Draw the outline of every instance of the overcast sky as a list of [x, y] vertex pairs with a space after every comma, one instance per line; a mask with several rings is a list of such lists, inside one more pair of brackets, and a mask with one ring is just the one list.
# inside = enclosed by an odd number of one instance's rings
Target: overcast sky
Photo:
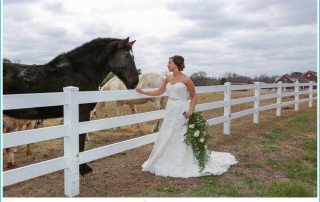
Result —
[[167, 70], [168, 58], [173, 55], [182, 55], [185, 59], [186, 68], [184, 72], [188, 75], [200, 71], [206, 71], [208, 76], [220, 77], [226, 72], [234, 72], [242, 75], [251, 76], [263, 74], [278, 75], [295, 71], [304, 72], [308, 70], [317, 71], [317, 0], [162, 0], [29, 0], [3, 0], [3, 56], [13, 61], [29, 64], [45, 64], [62, 52], [66, 52], [91, 40], [98, 37], [127, 38], [136, 41], [134, 48], [136, 66], [144, 72], [163, 72]]

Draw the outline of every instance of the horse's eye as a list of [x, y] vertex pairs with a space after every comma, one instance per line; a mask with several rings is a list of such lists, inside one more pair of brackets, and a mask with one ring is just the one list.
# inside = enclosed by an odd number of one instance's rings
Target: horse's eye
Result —
[[125, 54], [125, 58], [128, 59], [131, 57], [133, 58], [134, 57], [133, 54], [129, 53], [127, 54]]

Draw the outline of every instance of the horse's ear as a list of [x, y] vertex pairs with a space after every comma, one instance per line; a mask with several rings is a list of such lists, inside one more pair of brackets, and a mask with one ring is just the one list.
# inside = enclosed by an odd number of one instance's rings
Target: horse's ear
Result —
[[127, 45], [128, 45], [129, 41], [129, 37], [124, 40], [119, 42], [118, 47], [119, 48], [121, 48]]
[[129, 37], [127, 37], [124, 41], [124, 45], [127, 45], [129, 42]]
[[132, 46], [135, 42], [136, 40], [132, 41], [128, 43]]

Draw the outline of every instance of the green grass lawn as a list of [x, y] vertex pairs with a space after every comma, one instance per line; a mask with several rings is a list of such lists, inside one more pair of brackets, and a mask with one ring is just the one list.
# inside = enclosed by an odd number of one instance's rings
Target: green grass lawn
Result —
[[[260, 163], [247, 161], [244, 165], [247, 169], [248, 173], [244, 172], [235, 172], [234, 175], [238, 178], [235, 182], [227, 179], [215, 176], [203, 177], [203, 184], [192, 191], [192, 196], [197, 197], [217, 197], [221, 196], [236, 197], [248, 196], [265, 197], [317, 197], [317, 140], [316, 136], [317, 130], [317, 112], [314, 110], [298, 114], [290, 119], [283, 123], [279, 123], [278, 126], [269, 131], [257, 134], [265, 144], [261, 146], [261, 150], [267, 158], [264, 162]], [[256, 170], [259, 169], [266, 169], [275, 170], [279, 173], [281, 177], [268, 180], [258, 175], [254, 176], [250, 175], [250, 170]]]

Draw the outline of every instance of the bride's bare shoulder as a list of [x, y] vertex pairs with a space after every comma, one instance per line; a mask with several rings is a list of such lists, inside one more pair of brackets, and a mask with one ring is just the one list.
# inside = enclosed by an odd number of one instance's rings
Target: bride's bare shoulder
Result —
[[184, 75], [184, 81], [186, 82], [188, 82], [192, 81], [190, 77], [186, 75]]

